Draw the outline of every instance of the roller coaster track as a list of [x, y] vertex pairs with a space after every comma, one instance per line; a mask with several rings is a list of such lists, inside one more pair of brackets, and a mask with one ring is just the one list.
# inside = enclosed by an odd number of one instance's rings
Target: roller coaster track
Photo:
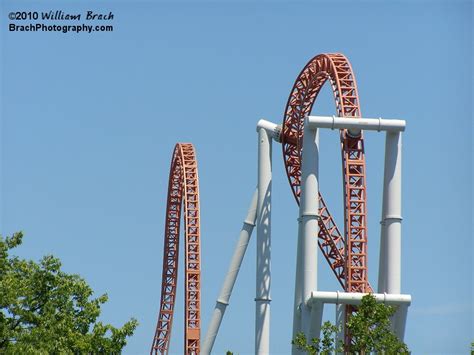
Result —
[[[158, 321], [150, 354], [167, 354], [169, 349], [177, 284], [179, 240], [181, 211], [184, 205], [185, 253], [185, 354], [200, 354], [200, 228], [198, 171], [194, 148], [191, 143], [178, 143], [175, 148], [172, 160], [169, 179], [164, 246], [161, 300]], [[348, 292], [374, 292], [368, 281], [367, 258], [367, 224], [365, 162], [363, 135], [351, 136], [347, 130], [340, 130], [340, 138], [343, 170], [344, 218], [344, 238], [341, 234], [320, 193], [319, 196], [319, 223], [318, 244], [323, 254], [344, 290]], [[337, 115], [343, 117], [361, 117], [356, 81], [350, 63], [343, 54], [322, 54], [313, 58], [300, 73], [294, 85], [287, 103], [280, 140], [282, 144], [285, 168], [292, 191], [298, 204], [300, 197], [301, 171], [304, 119], [310, 114], [320, 90], [326, 81], [330, 82], [335, 99]], [[346, 311], [346, 317], [352, 311], [350, 306]], [[346, 345], [351, 336], [346, 334]]]
[[162, 280], [160, 310], [155, 334], [150, 354], [168, 354], [172, 326], [177, 284], [179, 243], [181, 210], [184, 205], [185, 270], [185, 329], [184, 354], [200, 354], [200, 329], [201, 325], [200, 298], [201, 281], [200, 260], [200, 225], [198, 169], [195, 152], [193, 145], [188, 143], [178, 143], [175, 147], [171, 164], [169, 179], [165, 229]]
[[[347, 130], [340, 130], [340, 137], [344, 184], [343, 189], [345, 205], [344, 213], [345, 221], [343, 238], [320, 193], [320, 213], [318, 243], [323, 254], [344, 290], [348, 292], [373, 292], [368, 282], [367, 259], [367, 224], [365, 163], [363, 135], [352, 137]], [[313, 58], [303, 69], [296, 80], [287, 103], [282, 128], [281, 138], [285, 167], [289, 182], [297, 202], [299, 204], [301, 172], [301, 157], [302, 151], [304, 118], [310, 114], [320, 90], [326, 81], [330, 82], [335, 99], [337, 114], [342, 117], [361, 117], [360, 106], [356, 82], [350, 63], [343, 54], [322, 54]]]

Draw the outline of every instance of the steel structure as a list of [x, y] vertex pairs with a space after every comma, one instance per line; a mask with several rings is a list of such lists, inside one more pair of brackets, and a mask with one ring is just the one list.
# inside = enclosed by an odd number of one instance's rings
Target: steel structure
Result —
[[[399, 339], [403, 340], [408, 307], [411, 302], [411, 295], [401, 295], [401, 190], [402, 136], [406, 123], [402, 120], [393, 120], [362, 118], [326, 117], [319, 117], [307, 116], [304, 121], [304, 142], [302, 154], [302, 162], [300, 215], [314, 220], [319, 217], [315, 196], [318, 192], [319, 151], [318, 134], [319, 129], [336, 128], [345, 129], [352, 134], [360, 134], [361, 130], [386, 131], [384, 170], [380, 255], [378, 294], [372, 293], [378, 302], [395, 304], [397, 310], [391, 321], [393, 330]], [[297, 272], [296, 289], [303, 290], [303, 295], [298, 295], [295, 291], [295, 302], [298, 306], [295, 312], [294, 323], [294, 332], [304, 331], [308, 338], [319, 337], [322, 321], [322, 315], [324, 303], [331, 303], [336, 304], [336, 321], [338, 325], [347, 324], [348, 317], [365, 293], [355, 292], [318, 292], [316, 283], [317, 271], [313, 273], [312, 268], [305, 267], [301, 276]], [[319, 231], [319, 225], [313, 225], [306, 228], [298, 236], [298, 245], [303, 241], [312, 240]], [[297, 257], [297, 264], [307, 265], [311, 263], [311, 259], [318, 260], [310, 254], [305, 258]], [[346, 328], [344, 333], [345, 345], [349, 346], [351, 339], [351, 335]], [[341, 314], [345, 314], [346, 322], [342, 320]], [[294, 354], [298, 353], [297, 349], [293, 349]], [[343, 339], [338, 335], [337, 339]]]
[[[393, 304], [398, 308], [391, 322], [396, 335], [403, 341], [408, 307], [411, 302], [411, 295], [401, 295], [401, 147], [405, 121], [367, 118], [361, 118], [360, 106], [355, 77], [349, 62], [343, 54], [322, 54], [313, 58], [299, 74], [288, 99], [282, 126], [261, 119], [257, 124], [258, 140], [257, 188], [254, 194], [209, 325], [202, 349], [203, 354], [210, 355], [255, 226], [256, 232], [255, 354], [268, 354], [270, 350], [271, 251], [272, 141], [281, 142], [286, 173], [294, 196], [299, 206], [293, 330], [293, 337], [302, 330], [309, 340], [320, 335], [324, 304], [336, 304], [336, 323], [342, 326], [360, 302], [365, 293], [372, 293], [378, 302]], [[161, 302], [159, 317], [151, 353], [168, 353], [175, 301], [181, 210], [184, 205], [185, 241], [185, 354], [200, 354], [200, 293], [199, 198], [198, 175], [194, 149], [191, 144], [177, 144], [172, 159], [169, 183], [165, 233]], [[367, 220], [364, 142], [362, 130], [386, 132], [378, 293], [374, 292], [368, 281], [367, 258]], [[340, 232], [319, 190], [319, 129], [339, 129], [342, 159], [344, 210], [344, 236]], [[318, 246], [345, 292], [321, 292], [317, 286]], [[336, 103], [337, 117], [316, 117], [310, 115], [319, 92], [326, 81], [330, 82]], [[347, 330], [337, 335], [338, 340], [344, 338], [347, 347], [352, 338]], [[291, 353], [300, 354], [294, 346]]]
[[178, 270], [179, 239], [182, 209], [184, 206], [185, 270], [185, 313], [184, 354], [200, 354], [200, 330], [201, 326], [200, 295], [201, 284], [200, 227], [199, 188], [198, 169], [194, 147], [189, 143], [178, 143], [175, 147], [170, 168], [166, 215], [162, 277], [161, 297], [160, 308], [156, 330], [150, 354], [168, 354], [171, 333], [176, 293]]
[[[353, 136], [348, 130], [342, 129], [340, 133], [343, 171], [345, 209], [344, 238], [342, 236], [321, 195], [319, 193], [320, 213], [318, 240], [320, 249], [343, 288], [349, 292], [373, 292], [367, 277], [367, 217], [364, 143], [362, 133]], [[296, 80], [287, 103], [282, 129], [281, 139], [285, 166], [288, 179], [294, 195], [298, 203], [300, 199], [301, 181], [301, 158], [303, 142], [303, 128], [304, 118], [310, 114], [320, 90], [326, 81], [330, 82], [334, 96], [338, 116], [345, 117], [360, 117], [361, 113], [357, 89], [356, 80], [349, 62], [343, 54], [320, 54], [312, 59], [303, 69]]]

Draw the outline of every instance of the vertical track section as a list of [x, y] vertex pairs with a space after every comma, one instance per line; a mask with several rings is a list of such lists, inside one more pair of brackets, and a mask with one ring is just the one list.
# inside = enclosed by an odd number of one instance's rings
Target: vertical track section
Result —
[[[344, 217], [344, 239], [342, 236], [321, 194], [319, 193], [320, 219], [319, 224], [320, 230], [318, 236], [319, 247], [341, 285], [348, 292], [372, 292], [372, 288], [368, 282], [367, 261], [367, 223], [365, 161], [363, 136], [352, 137], [347, 130], [340, 130], [340, 139], [343, 171]], [[361, 117], [360, 106], [355, 77], [348, 59], [342, 54], [335, 53], [331, 54], [321, 54], [313, 58], [303, 69], [296, 80], [287, 103], [282, 128], [281, 138], [285, 167], [291, 189], [298, 203], [300, 198], [301, 182], [301, 157], [303, 142], [303, 132], [304, 118], [310, 114], [315, 103], [318, 94], [325, 82], [329, 80], [335, 99], [337, 115], [341, 117]]]
[[161, 295], [160, 307], [157, 325], [150, 354], [167, 354], [169, 350], [176, 294], [179, 250], [179, 240], [182, 209], [184, 208], [185, 270], [185, 311], [184, 354], [200, 354], [201, 302], [201, 268], [199, 190], [198, 166], [194, 147], [189, 143], [179, 143], [175, 146], [170, 169], [165, 226]]

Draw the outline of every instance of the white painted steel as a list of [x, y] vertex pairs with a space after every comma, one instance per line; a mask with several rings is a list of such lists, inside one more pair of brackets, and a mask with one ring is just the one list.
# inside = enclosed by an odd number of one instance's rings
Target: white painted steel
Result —
[[318, 242], [317, 237], [319, 229], [318, 221], [319, 217], [318, 178], [318, 160], [319, 156], [318, 137], [318, 130], [310, 128], [306, 118], [304, 128], [304, 135], [302, 155], [300, 204], [299, 215], [300, 220], [298, 234], [298, 242], [300, 246], [301, 268], [302, 275], [301, 282], [302, 298], [303, 302], [301, 306], [301, 329], [305, 334], [308, 340], [314, 336], [310, 333], [311, 313], [306, 302], [309, 298], [313, 290], [317, 289], [317, 270]]
[[242, 227], [240, 233], [224, 282], [218, 297], [214, 311], [211, 318], [201, 351], [203, 355], [207, 355], [211, 353], [217, 335], [225, 312], [227, 307], [246, 251], [254, 228], [256, 219], [257, 197], [257, 190], [255, 190], [252, 200]]
[[386, 255], [386, 250], [387, 246], [386, 239], [386, 232], [384, 220], [385, 213], [384, 208], [385, 203], [382, 203], [382, 219], [380, 223], [381, 227], [380, 245], [379, 254], [379, 262], [378, 279], [378, 283], [377, 290], [379, 293], [383, 293], [387, 291], [386, 286], [386, 272], [387, 274], [386, 265], [387, 260]]
[[[297, 245], [296, 268], [295, 281], [294, 296], [293, 319], [293, 324], [292, 339], [295, 339], [298, 333], [301, 332], [301, 305], [303, 304], [302, 291], [302, 268], [301, 264], [302, 258], [302, 238], [298, 235]], [[292, 345], [292, 355], [299, 355], [304, 353], [298, 350], [295, 345]], [[301, 225], [302, 219], [298, 217], [298, 234], [301, 229]]]
[[350, 118], [331, 116], [308, 116], [308, 121], [311, 128], [319, 128], [342, 129], [348, 129], [350, 134], [354, 136], [359, 136], [362, 129], [363, 130], [388, 131], [399, 132], [405, 130], [406, 123], [404, 120], [375, 118]]
[[[344, 307], [347, 305], [360, 305], [363, 297], [368, 294], [361, 293], [357, 293], [317, 291], [313, 291], [310, 298], [307, 302], [307, 306], [311, 308], [312, 320], [311, 328], [318, 333], [313, 333], [311, 337], [319, 337], [322, 321], [322, 316], [324, 304], [336, 304], [336, 325], [341, 325], [344, 321]], [[411, 295], [403, 294], [396, 294], [378, 293], [373, 295], [378, 303], [382, 303], [396, 307], [397, 309], [392, 319], [392, 328], [399, 339], [403, 341], [404, 337], [407, 315], [408, 307], [411, 303]], [[336, 340], [343, 340], [343, 332], [336, 334]]]
[[[361, 293], [357, 293], [341, 292], [337, 291], [333, 292], [323, 291], [312, 291], [311, 296], [307, 302], [308, 306], [312, 307], [313, 304], [320, 303], [338, 304], [351, 305], [359, 305], [363, 297], [368, 294]], [[389, 294], [385, 293], [381, 294], [377, 293], [373, 293], [372, 296], [374, 296], [377, 302], [386, 304], [394, 306], [405, 305], [407, 306], [411, 304], [411, 295], [405, 294]]]
[[258, 133], [258, 179], [257, 218], [256, 222], [257, 232], [257, 241], [256, 254], [257, 258], [256, 271], [256, 289], [255, 338], [255, 354], [270, 354], [270, 314], [271, 258], [271, 195], [272, 173], [272, 140], [267, 130], [263, 128], [259, 128]]
[[257, 126], [257, 133], [261, 128], [265, 129], [271, 138], [278, 142], [280, 142], [281, 125], [278, 125], [272, 122], [262, 119], [258, 121]]
[[404, 339], [406, 325], [408, 309], [408, 305], [407, 304], [403, 304], [399, 306], [398, 305], [398, 309], [395, 315], [394, 327], [395, 333], [400, 340], [403, 341]]
[[[386, 266], [387, 260], [386, 252], [387, 247], [386, 234], [385, 222], [386, 210], [386, 194], [384, 189], [383, 191], [382, 206], [382, 212], [380, 224], [380, 240], [379, 259], [378, 282], [377, 290], [379, 293], [383, 293], [387, 291], [386, 284], [387, 270]], [[386, 165], [387, 163], [386, 159], [387, 147], [385, 149], [385, 154], [384, 169], [386, 169]], [[385, 188], [385, 177], [384, 175], [383, 189]], [[385, 144], [387, 146], [387, 138]]]
[[384, 257], [381, 270], [384, 274], [385, 280], [381, 282], [384, 287], [383, 291], [392, 294], [397, 294], [401, 293], [401, 223], [402, 219], [401, 212], [401, 191], [402, 145], [402, 137], [400, 132], [387, 132], [386, 136], [385, 159], [383, 194], [383, 205], [382, 209], [384, 214], [382, 221], [381, 256]]
[[337, 345], [343, 343], [344, 343], [344, 334], [345, 314], [345, 305], [341, 304], [336, 304], [335, 308], [336, 314], [336, 320], [335, 324], [338, 328], [338, 330], [336, 334], [335, 343]]
[[310, 309], [310, 321], [309, 330], [308, 334], [311, 336], [306, 339], [320, 338], [320, 334], [321, 330], [323, 313], [324, 304], [320, 302], [316, 302], [318, 303], [314, 303]]

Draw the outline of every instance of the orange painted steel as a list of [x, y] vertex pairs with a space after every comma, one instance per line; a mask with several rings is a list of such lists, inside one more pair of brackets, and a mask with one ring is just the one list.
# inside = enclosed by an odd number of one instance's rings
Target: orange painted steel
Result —
[[[368, 280], [367, 259], [367, 224], [365, 162], [363, 136], [352, 137], [347, 130], [340, 130], [340, 137], [342, 157], [345, 210], [344, 238], [343, 238], [320, 193], [320, 213], [318, 241], [320, 249], [343, 288], [348, 292], [373, 292]], [[321, 54], [313, 58], [303, 69], [296, 80], [287, 103], [282, 128], [281, 138], [285, 167], [291, 188], [296, 199], [299, 204], [301, 172], [301, 159], [303, 135], [304, 118], [310, 114], [320, 90], [326, 81], [330, 82], [336, 103], [337, 115], [341, 117], [361, 117], [360, 106], [355, 78], [350, 63], [343, 54]]]
[[172, 326], [177, 284], [180, 224], [182, 206], [184, 206], [185, 269], [185, 325], [184, 354], [200, 354], [200, 331], [201, 323], [200, 300], [201, 286], [200, 225], [198, 169], [195, 151], [193, 145], [188, 143], [178, 143], [175, 147], [171, 164], [169, 179], [164, 244], [162, 280], [160, 310], [155, 334], [150, 354], [168, 354]]

